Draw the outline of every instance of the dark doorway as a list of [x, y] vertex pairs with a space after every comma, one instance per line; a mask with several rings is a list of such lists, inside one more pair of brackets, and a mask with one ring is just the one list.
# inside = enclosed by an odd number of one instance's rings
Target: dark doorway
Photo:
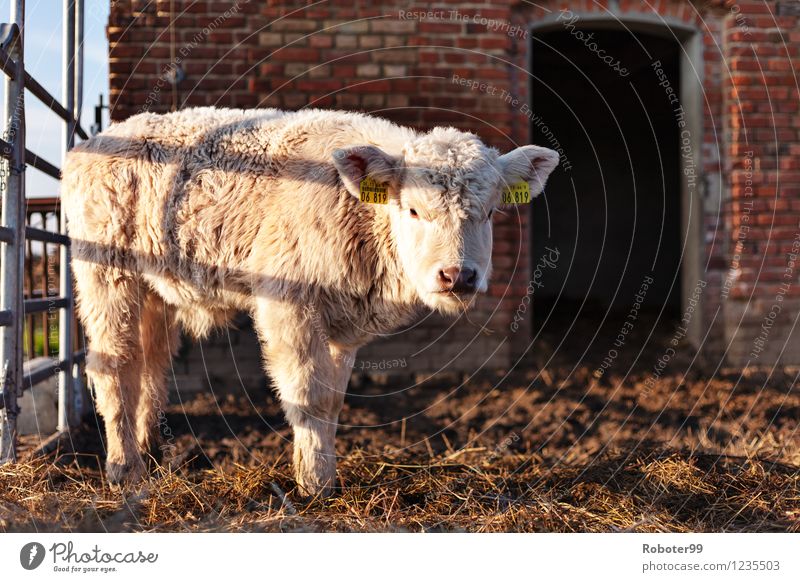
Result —
[[[562, 163], [549, 180], [545, 195], [532, 203], [532, 262], [534, 268], [557, 249], [558, 262], [551, 261], [543, 271], [534, 297], [534, 330], [550, 315], [576, 317], [613, 313], [625, 316], [646, 279], [653, 278], [641, 304], [644, 308], [674, 317], [680, 310], [681, 211], [679, 129], [676, 119], [676, 100], [680, 93], [680, 45], [674, 40], [625, 30], [561, 28], [554, 31], [532, 35], [532, 144], [563, 148]], [[668, 83], [659, 78], [653, 63], [659, 61]], [[675, 92], [671, 103], [667, 85]]]

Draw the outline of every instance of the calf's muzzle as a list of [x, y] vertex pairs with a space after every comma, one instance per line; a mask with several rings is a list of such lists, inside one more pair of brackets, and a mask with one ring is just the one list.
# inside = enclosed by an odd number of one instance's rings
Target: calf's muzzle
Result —
[[437, 277], [441, 292], [464, 293], [474, 293], [476, 289], [477, 273], [476, 269], [464, 267], [452, 266], [440, 270]]

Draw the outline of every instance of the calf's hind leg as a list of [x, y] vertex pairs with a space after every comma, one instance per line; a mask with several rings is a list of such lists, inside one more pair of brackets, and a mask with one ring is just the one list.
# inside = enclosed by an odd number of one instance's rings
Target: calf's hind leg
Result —
[[152, 454], [157, 462], [162, 457], [161, 453], [166, 451], [168, 458], [172, 454], [171, 432], [165, 421], [165, 409], [167, 405], [167, 392], [166, 371], [179, 346], [179, 329], [176, 323], [174, 309], [166, 305], [162, 299], [150, 291], [144, 296], [139, 324], [142, 359], [141, 391], [136, 412], [136, 436], [139, 449], [143, 454]]
[[116, 484], [135, 482], [143, 478], [145, 466], [136, 441], [136, 415], [141, 393], [142, 352], [139, 325], [141, 291], [137, 277], [122, 269], [75, 260], [73, 265], [78, 302], [78, 312], [88, 340], [88, 347], [86, 371], [95, 395], [97, 407], [105, 423], [107, 446], [106, 472], [109, 482]]

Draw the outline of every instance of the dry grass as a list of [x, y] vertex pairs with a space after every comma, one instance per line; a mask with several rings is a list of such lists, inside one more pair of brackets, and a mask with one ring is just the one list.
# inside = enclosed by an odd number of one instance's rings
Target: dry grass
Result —
[[331, 499], [306, 501], [295, 499], [288, 465], [264, 466], [233, 465], [191, 473], [165, 471], [136, 491], [119, 492], [105, 485], [98, 471], [83, 468], [69, 455], [62, 458], [67, 464], [41, 460], [0, 468], [0, 529], [7, 531], [461, 531], [489, 532], [526, 531], [596, 532], [619, 531], [800, 531], [800, 476], [795, 469], [760, 460], [710, 455], [647, 452], [597, 459], [585, 467], [549, 467], [535, 455], [508, 455], [488, 461], [484, 450], [426, 458], [385, 455], [381, 462], [359, 451], [343, 459], [340, 468], [340, 489]]

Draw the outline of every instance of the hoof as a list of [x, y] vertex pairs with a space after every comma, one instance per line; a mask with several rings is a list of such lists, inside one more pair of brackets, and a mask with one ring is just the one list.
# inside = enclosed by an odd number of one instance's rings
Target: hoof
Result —
[[141, 461], [138, 463], [119, 463], [106, 461], [106, 473], [109, 484], [114, 485], [119, 485], [134, 484], [142, 481], [144, 473]]
[[309, 502], [315, 500], [319, 500], [326, 499], [332, 496], [333, 492], [333, 489], [329, 487], [323, 488], [315, 491], [299, 484], [298, 489], [298, 497], [300, 501]]
[[330, 497], [334, 492], [334, 478], [318, 478], [314, 475], [308, 475], [304, 476], [296, 476], [299, 495], [307, 500], [316, 499], [322, 499]]

